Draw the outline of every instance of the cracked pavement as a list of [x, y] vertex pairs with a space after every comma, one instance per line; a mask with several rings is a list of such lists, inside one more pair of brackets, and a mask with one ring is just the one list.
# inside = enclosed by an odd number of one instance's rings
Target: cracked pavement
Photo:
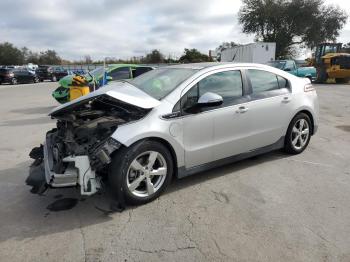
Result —
[[[166, 192], [158, 200], [143, 206], [129, 207], [122, 213], [102, 212], [95, 207], [108, 210], [109, 200], [104, 194], [82, 199], [74, 189], [49, 190], [44, 196], [32, 195], [24, 182], [31, 162], [28, 155], [31, 148], [41, 143], [47, 130], [55, 125], [46, 115], [57, 104], [50, 95], [58, 83], [45, 82], [18, 86], [0, 85], [0, 199], [0, 261], [215, 261], [350, 261], [350, 85], [316, 85], [320, 100], [320, 122], [319, 131], [303, 154], [295, 156], [286, 155], [278, 151], [229, 165], [180, 180], [174, 180]], [[77, 205], [68, 210], [56, 212], [46, 209], [50, 204], [65, 198], [79, 199]]]

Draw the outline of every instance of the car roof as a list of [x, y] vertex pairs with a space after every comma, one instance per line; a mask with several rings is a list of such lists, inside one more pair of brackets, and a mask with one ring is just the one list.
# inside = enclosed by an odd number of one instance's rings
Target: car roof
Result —
[[253, 66], [254, 67], [267, 68], [271, 68], [272, 67], [263, 64], [253, 63], [246, 63], [228, 62], [205, 62], [201, 63], [197, 63], [183, 64], [171, 65], [167, 67], [169, 68], [173, 68], [192, 69], [200, 70], [205, 69], [217, 69], [229, 67], [249, 67]]

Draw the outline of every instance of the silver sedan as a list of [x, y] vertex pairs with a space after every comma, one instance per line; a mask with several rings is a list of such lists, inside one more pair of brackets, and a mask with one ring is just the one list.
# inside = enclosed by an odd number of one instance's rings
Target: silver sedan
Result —
[[43, 183], [52, 187], [80, 186], [81, 195], [90, 195], [98, 191], [105, 180], [113, 191], [124, 197], [128, 203], [143, 204], [156, 198], [165, 190], [173, 176], [180, 178], [212, 168], [274, 150], [283, 149], [288, 153], [297, 154], [304, 151], [318, 127], [318, 103], [316, 91], [308, 79], [299, 78], [275, 68], [258, 64], [212, 63], [201, 63], [163, 67], [146, 73], [132, 80], [116, 82], [55, 109], [50, 115], [57, 120], [57, 128], [48, 132], [41, 153], [35, 154], [42, 156]]

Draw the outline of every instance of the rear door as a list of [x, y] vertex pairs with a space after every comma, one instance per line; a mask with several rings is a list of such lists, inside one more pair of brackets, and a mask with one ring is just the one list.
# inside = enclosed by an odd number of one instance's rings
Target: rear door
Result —
[[14, 70], [14, 75], [18, 82], [24, 82], [26, 81], [26, 77], [23, 70], [16, 70], [15, 72]]
[[275, 143], [284, 137], [288, 123], [292, 116], [293, 111], [291, 107], [292, 102], [291, 89], [290, 84], [287, 79], [268, 71], [257, 69], [246, 69], [247, 78], [250, 86], [250, 95], [251, 101], [245, 105], [249, 115], [249, 122], [251, 123], [251, 127], [248, 132], [249, 138], [249, 148], [254, 149], [270, 145]]

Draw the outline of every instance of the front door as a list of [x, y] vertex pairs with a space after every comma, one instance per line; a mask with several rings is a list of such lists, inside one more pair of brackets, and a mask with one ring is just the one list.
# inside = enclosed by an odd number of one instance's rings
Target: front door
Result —
[[[226, 71], [218, 72], [209, 75], [199, 81], [180, 99], [183, 116], [183, 140], [185, 151], [185, 162], [186, 168], [192, 167], [207, 163], [239, 153], [245, 150], [244, 146], [245, 134], [250, 125], [245, 120], [245, 115], [237, 112], [241, 104], [245, 101], [243, 84], [240, 70], [230, 70], [226, 69]], [[207, 92], [211, 92], [219, 95], [224, 99], [221, 105], [213, 107], [211, 106], [193, 109], [199, 98]]]

